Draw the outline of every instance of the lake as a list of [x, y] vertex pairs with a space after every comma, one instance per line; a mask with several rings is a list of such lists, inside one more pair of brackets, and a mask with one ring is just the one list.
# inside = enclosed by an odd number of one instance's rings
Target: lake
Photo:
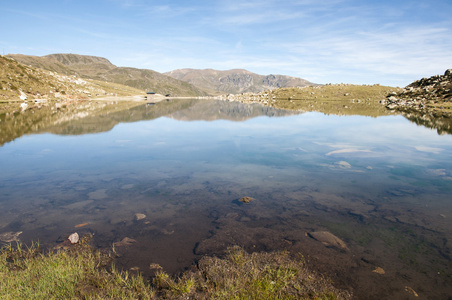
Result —
[[[239, 245], [248, 251], [273, 251], [286, 250], [304, 255], [309, 266], [331, 278], [338, 287], [352, 287], [357, 297], [370, 299], [419, 297], [423, 299], [446, 299], [452, 295], [452, 138], [449, 120], [434, 121], [418, 116], [387, 113], [378, 116], [278, 110], [274, 108], [215, 100], [170, 99], [152, 105], [135, 102], [89, 102], [57, 108], [49, 106], [12, 114], [0, 114], [0, 233], [20, 233], [19, 240], [27, 244], [38, 240], [43, 247], [54, 248], [74, 232], [93, 235], [91, 242], [96, 247], [110, 250], [114, 242], [119, 256], [117, 265], [126, 269], [137, 267], [146, 276], [152, 275], [149, 265], [155, 262], [172, 274], [178, 274], [204, 255], [222, 255], [229, 245]], [[315, 237], [315, 232], [328, 232], [344, 242], [344, 247], [324, 243]], [[245, 196], [255, 199], [246, 205], [238, 200]]]

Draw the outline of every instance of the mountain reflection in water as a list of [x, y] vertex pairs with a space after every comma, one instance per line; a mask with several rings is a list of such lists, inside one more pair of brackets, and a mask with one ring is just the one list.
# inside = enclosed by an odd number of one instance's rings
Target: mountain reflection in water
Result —
[[[311, 266], [328, 275], [340, 286], [352, 286], [358, 299], [407, 298], [407, 286], [425, 298], [437, 299], [450, 297], [452, 270], [450, 255], [452, 236], [452, 205], [449, 200], [452, 189], [452, 135], [440, 135], [425, 126], [417, 126], [401, 116], [348, 115], [345, 108], [336, 115], [326, 115], [317, 112], [287, 111], [256, 105], [210, 100], [174, 99], [149, 106], [138, 102], [88, 102], [55, 110], [50, 106], [30, 111], [0, 116], [0, 167], [0, 234], [23, 232], [18, 236], [22, 242], [29, 243], [38, 239], [43, 247], [54, 247], [73, 232], [94, 234], [93, 245], [108, 249], [114, 243], [119, 254], [118, 265], [124, 268], [138, 267], [145, 276], [153, 275], [148, 265], [155, 262], [173, 274], [182, 271], [203, 255], [221, 255], [229, 245], [239, 244], [249, 251], [285, 250], [303, 253]], [[333, 236], [340, 239], [339, 247], [318, 238]], [[256, 199], [246, 204], [237, 200], [245, 196]], [[450, 126], [442, 119], [443, 128]], [[450, 127], [440, 131], [450, 133]]]

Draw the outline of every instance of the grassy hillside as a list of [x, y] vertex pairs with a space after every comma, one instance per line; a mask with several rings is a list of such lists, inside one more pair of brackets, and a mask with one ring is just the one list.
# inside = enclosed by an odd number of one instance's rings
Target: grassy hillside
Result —
[[8, 55], [5, 57], [11, 58], [25, 65], [30, 66], [37, 68], [54, 72], [64, 75], [74, 75], [78, 76], [77, 72], [59, 63], [52, 59], [44, 57], [35, 56], [31, 56], [19, 54], [12, 55]]
[[59, 100], [82, 99], [88, 99], [91, 97], [99, 96], [116, 95], [121, 96], [143, 94], [143, 91], [126, 86], [79, 78], [74, 75], [68, 76], [53, 72], [47, 71], [20, 63], [13, 59], [4, 56], [0, 56], [0, 101], [8, 101], [31, 100], [37, 99], [42, 100]]
[[104, 81], [121, 84], [145, 91], [151, 91], [163, 95], [196, 97], [207, 95], [207, 93], [186, 82], [175, 79], [152, 70], [121, 67], [114, 66], [108, 59], [100, 57], [72, 54], [53, 54], [45, 56], [8, 55], [13, 58], [25, 64], [44, 69], [61, 73], [67, 75], [75, 75], [83, 78]]
[[120, 67], [113, 69], [104, 74], [92, 77], [123, 84], [136, 88], [148, 91], [152, 91], [164, 95], [192, 97], [203, 96], [208, 94], [190, 84], [161, 74], [152, 70]]

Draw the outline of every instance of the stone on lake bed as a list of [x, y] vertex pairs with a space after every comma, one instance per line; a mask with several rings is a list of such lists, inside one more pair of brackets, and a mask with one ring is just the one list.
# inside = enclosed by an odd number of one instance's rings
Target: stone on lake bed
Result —
[[255, 200], [254, 198], [245, 196], [245, 197], [240, 198], [240, 199], [239, 201], [243, 203], [249, 203], [254, 200]]
[[0, 241], [7, 242], [5, 243], [14, 242], [19, 242], [19, 235], [23, 232], [21, 231], [17, 232], [11, 232], [1, 233], [0, 236]]
[[314, 232], [308, 233], [309, 236], [314, 239], [320, 242], [326, 246], [330, 246], [335, 247], [339, 249], [344, 249], [344, 250], [348, 249], [346, 245], [342, 240], [331, 233], [327, 231], [316, 231], [318, 232]]
[[135, 219], [137, 220], [141, 220], [146, 218], [146, 215], [141, 213], [136, 213], [135, 215]]
[[126, 237], [124, 238], [119, 242], [115, 242], [114, 245], [115, 246], [127, 246], [131, 245], [136, 242], [137, 242], [136, 240], [131, 238]]
[[381, 275], [385, 274], [384, 268], [383, 270], [381, 267], [376, 267], [376, 269], [371, 272], [373, 272]]
[[414, 296], [417, 297], [419, 296], [415, 290], [408, 286], [405, 286], [405, 291]]

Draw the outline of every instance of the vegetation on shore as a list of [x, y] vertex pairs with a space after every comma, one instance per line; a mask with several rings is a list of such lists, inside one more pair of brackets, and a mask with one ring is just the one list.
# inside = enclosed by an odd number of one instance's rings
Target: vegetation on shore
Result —
[[249, 254], [239, 247], [230, 248], [225, 258], [203, 257], [198, 264], [175, 279], [160, 269], [150, 283], [139, 275], [117, 270], [114, 266], [115, 251], [106, 253], [88, 246], [86, 236], [80, 243], [67, 248], [44, 253], [39, 249], [39, 245], [33, 245], [28, 249], [18, 244], [16, 248], [8, 245], [0, 251], [0, 298], [5, 299], [153, 299], [314, 299], [351, 299], [351, 293], [334, 288], [330, 281], [308, 269], [302, 259], [293, 259], [286, 253], [257, 253]]

